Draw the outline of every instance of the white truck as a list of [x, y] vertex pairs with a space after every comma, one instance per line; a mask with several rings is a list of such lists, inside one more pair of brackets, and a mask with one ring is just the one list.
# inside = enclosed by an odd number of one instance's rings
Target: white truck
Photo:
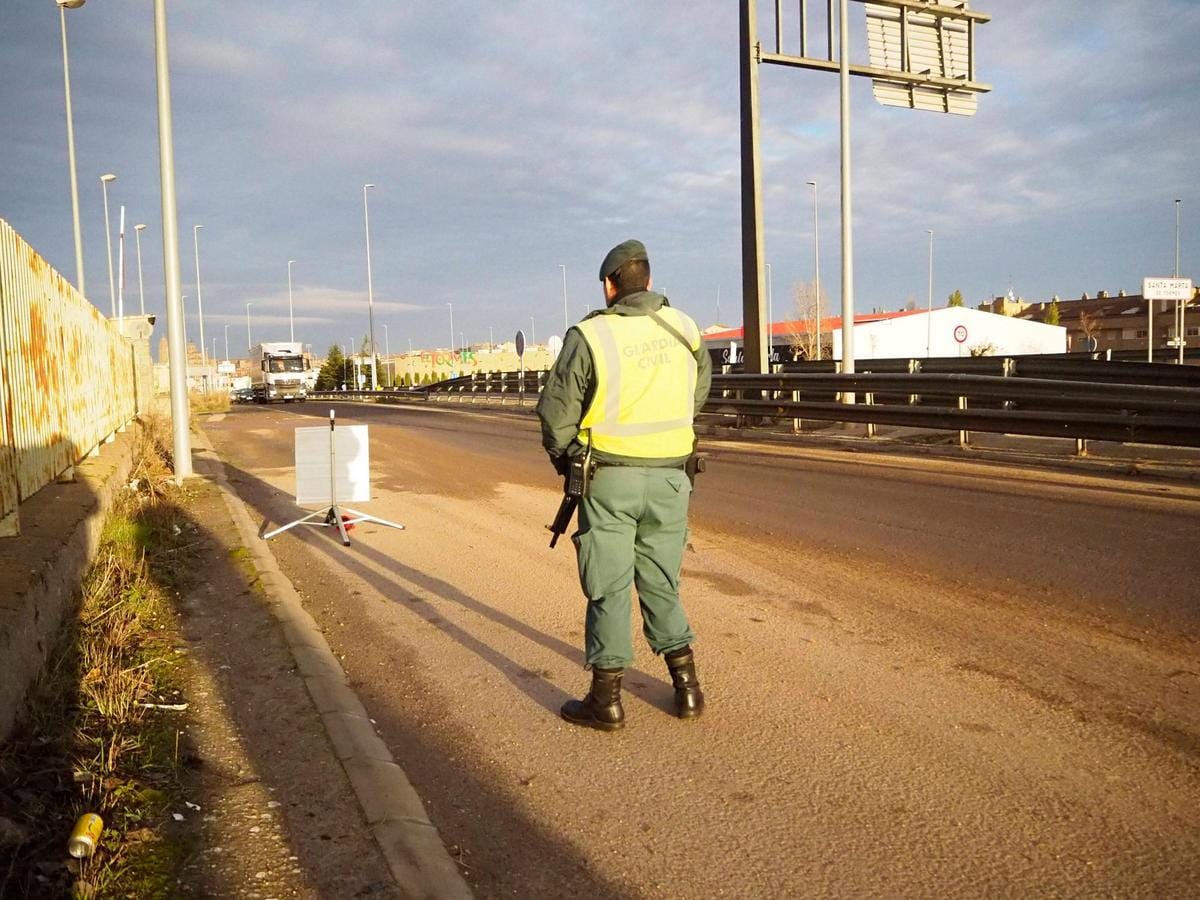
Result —
[[257, 361], [257, 370], [252, 372], [252, 387], [256, 402], [265, 403], [280, 400], [287, 402], [306, 399], [309, 387], [310, 361], [304, 354], [303, 345], [297, 342], [264, 342], [256, 346], [251, 353], [251, 361]]

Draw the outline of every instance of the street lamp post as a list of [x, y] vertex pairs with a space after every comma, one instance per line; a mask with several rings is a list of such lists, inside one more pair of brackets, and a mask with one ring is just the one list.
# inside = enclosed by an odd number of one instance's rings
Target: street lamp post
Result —
[[562, 270], [563, 292], [564, 320], [564, 334], [569, 327], [569, 323], [567, 307], [567, 295], [566, 272], [566, 268], [564, 264], [560, 264], [560, 269]]
[[293, 300], [292, 266], [297, 260], [288, 260], [288, 287], [289, 309], [289, 332], [291, 341], [295, 342], [294, 331]]
[[385, 332], [385, 356], [388, 361], [389, 369], [389, 381], [392, 382], [392, 386], [394, 386], [394, 377], [391, 366], [390, 345], [390, 341], [389, 328], [387, 323], [383, 323], [383, 327]]
[[[1176, 304], [1176, 310], [1178, 322], [1176, 330], [1176, 336], [1178, 348], [1177, 361], [1181, 366], [1184, 362], [1186, 305], [1184, 301], [1179, 300]], [[1180, 271], [1180, 214], [1181, 200], [1177, 198], [1174, 202], [1176, 214], [1175, 245], [1175, 257], [1174, 276], [1178, 279]]]
[[932, 310], [933, 255], [933, 244], [934, 234], [933, 230], [926, 229], [929, 236], [928, 266], [927, 333], [927, 344], [926, 359], [930, 358], [931, 354]]
[[450, 350], [452, 354], [455, 348], [454, 345], [454, 336], [455, 332], [454, 328], [452, 302], [448, 301], [446, 304], [449, 310], [450, 334], [451, 339], [450, 342]]
[[196, 284], [199, 324], [199, 331], [201, 354], [201, 367], [207, 366], [204, 332], [204, 323], [201, 290], [200, 261], [198, 238], [198, 232], [203, 225], [198, 224], [193, 227], [194, 237], [194, 245], [196, 276]]
[[819, 248], [819, 228], [817, 186], [816, 181], [809, 181], [806, 183], [813, 188], [814, 232], [814, 263], [815, 343], [816, 357], [819, 361], [822, 355], [821, 334], [821, 308], [820, 285]]
[[138, 269], [139, 291], [140, 314], [145, 317], [144, 290], [140, 234], [147, 226], [144, 224], [134, 224]]
[[81, 227], [79, 205], [70, 82], [66, 20], [66, 10], [81, 8], [87, 0], [56, 0], [60, 11], [60, 18], [63, 60], [66, 121], [73, 223], [77, 285], [80, 294], [86, 296], [85, 285]]
[[536, 335], [535, 320], [533, 316], [530, 317], [531, 325], [531, 338], [530, 342], [531, 346], [536, 345]]
[[378, 390], [376, 349], [373, 319], [373, 288], [371, 268], [369, 217], [367, 199], [367, 189], [376, 186], [369, 183], [363, 185], [363, 197], [367, 263], [369, 322], [369, 329], [370, 347], [372, 363], [371, 368], [372, 390]]
[[773, 310], [772, 267], [770, 263], [765, 263], [767, 279], [768, 311], [766, 331], [766, 353], [768, 368], [770, 370], [773, 352]]
[[229, 361], [230, 358], [229, 353], [229, 346], [228, 335], [229, 323], [224, 324], [225, 361]]
[[250, 310], [253, 302], [246, 302], [246, 319], [247, 335], [248, 357], [252, 349]]
[[158, 122], [164, 286], [170, 364], [169, 369], [173, 440], [172, 462], [177, 486], [192, 474], [191, 447], [187, 391], [185, 318], [181, 295], [173, 138], [173, 122], [170, 94], [168, 48], [166, 17], [166, 0], [154, 0], [155, 61]]
[[107, 188], [108, 184], [116, 179], [116, 174], [108, 173], [100, 177], [104, 199], [105, 229], [110, 295], [110, 315], [114, 318], [116, 314], [115, 305], [115, 286], [113, 268], [110, 225], [108, 206]]

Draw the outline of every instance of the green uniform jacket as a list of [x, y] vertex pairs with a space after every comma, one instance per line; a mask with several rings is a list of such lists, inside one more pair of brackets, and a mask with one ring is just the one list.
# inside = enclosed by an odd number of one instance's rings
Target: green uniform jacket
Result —
[[[572, 456], [584, 451], [577, 440], [580, 422], [591, 401], [594, 392], [595, 368], [590, 348], [579, 330], [571, 327], [566, 333], [561, 352], [548, 376], [538, 401], [537, 410], [542, 425], [543, 445], [553, 461], [564, 455]], [[647, 291], [639, 291], [620, 298], [610, 308], [592, 313], [586, 318], [601, 315], [645, 315], [669, 304], [665, 296]], [[708, 397], [711, 385], [712, 366], [710, 356], [702, 344], [697, 357], [698, 366], [695, 394], [695, 413], [699, 414]], [[651, 459], [620, 456], [595, 451], [593, 455], [598, 462], [617, 465], [680, 467], [688, 457]]]

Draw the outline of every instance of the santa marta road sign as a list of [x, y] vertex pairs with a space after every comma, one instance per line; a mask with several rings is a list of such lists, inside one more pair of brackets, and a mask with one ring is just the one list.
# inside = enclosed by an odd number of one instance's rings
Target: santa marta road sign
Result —
[[1148, 277], [1143, 279], [1143, 297], [1148, 300], [1167, 300], [1188, 301], [1192, 299], [1194, 291], [1192, 279], [1188, 278], [1162, 277]]

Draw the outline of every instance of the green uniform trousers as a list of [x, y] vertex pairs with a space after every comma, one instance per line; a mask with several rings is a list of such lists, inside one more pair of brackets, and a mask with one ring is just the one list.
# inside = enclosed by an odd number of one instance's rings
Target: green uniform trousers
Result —
[[600, 668], [629, 667], [633, 661], [631, 634], [631, 585], [636, 585], [643, 622], [643, 633], [655, 653], [662, 654], [690, 644], [695, 639], [679, 600], [679, 580], [687, 534], [687, 515], [691, 484], [681, 469], [627, 466], [600, 466], [591, 480], [589, 491], [579, 506], [579, 531], [572, 537], [577, 549], [581, 585], [589, 602], [586, 615], [585, 656], [587, 665]]

